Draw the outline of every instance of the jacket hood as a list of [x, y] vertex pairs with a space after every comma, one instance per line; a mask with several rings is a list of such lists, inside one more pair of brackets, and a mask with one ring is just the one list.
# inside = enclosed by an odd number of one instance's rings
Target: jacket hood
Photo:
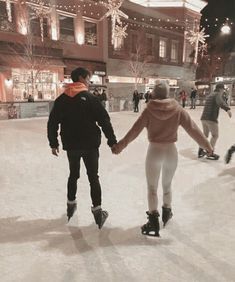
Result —
[[70, 97], [74, 97], [75, 96], [81, 92], [86, 91], [88, 91], [88, 89], [86, 85], [80, 82], [76, 82], [74, 83], [70, 83], [66, 84], [64, 93]]
[[147, 106], [147, 112], [155, 118], [161, 120], [166, 120], [170, 118], [178, 112], [181, 108], [181, 107], [176, 100], [167, 98], [167, 99], [158, 100], [160, 99], [150, 100]]

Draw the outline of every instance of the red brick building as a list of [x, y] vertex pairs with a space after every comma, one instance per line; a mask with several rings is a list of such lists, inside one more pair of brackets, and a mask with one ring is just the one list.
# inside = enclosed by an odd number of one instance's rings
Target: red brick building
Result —
[[[87, 67], [94, 73], [93, 80], [95, 84], [106, 84], [110, 93], [114, 96], [128, 96], [135, 87], [135, 76], [130, 69], [130, 63], [136, 54], [136, 48], [140, 43], [144, 52], [140, 61], [145, 61], [144, 70], [138, 78], [137, 86], [140, 91], [144, 91], [153, 84], [156, 78], [167, 79], [172, 86], [172, 90], [182, 87], [190, 87], [194, 82], [195, 74], [189, 54], [193, 49], [186, 44], [185, 37], [185, 27], [187, 22], [191, 23], [194, 18], [200, 19], [199, 7], [187, 5], [189, 1], [170, 1], [183, 3], [182, 7], [173, 4], [169, 7], [145, 7], [129, 1], [124, 1], [120, 9], [128, 15], [129, 19], [122, 19], [123, 24], [128, 24], [127, 35], [123, 42], [123, 46], [118, 50], [114, 50], [111, 40], [111, 20], [106, 18], [100, 20], [107, 10], [99, 1], [76, 1], [70, 0], [65, 2], [60, 0], [44, 1], [44, 7], [40, 7], [40, 1], [32, 0], [30, 5], [22, 1], [11, 2], [12, 21], [9, 20], [9, 12], [6, 8], [6, 1], [0, 1], [0, 101], [24, 101], [31, 93], [35, 100], [54, 100], [62, 91], [62, 83], [68, 78], [72, 69], [79, 66]], [[197, 1], [200, 5], [204, 2]], [[167, 3], [168, 1], [157, 1]]]

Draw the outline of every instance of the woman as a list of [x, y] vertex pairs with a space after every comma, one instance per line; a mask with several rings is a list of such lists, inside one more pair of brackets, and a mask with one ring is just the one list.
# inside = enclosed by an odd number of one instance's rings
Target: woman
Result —
[[177, 140], [177, 131], [180, 124], [192, 138], [203, 148], [210, 154], [212, 154], [212, 147], [199, 128], [184, 109], [178, 104], [176, 100], [168, 98], [169, 92], [169, 88], [167, 84], [161, 82], [156, 84], [151, 95], [152, 97], [145, 109], [124, 138], [119, 141], [115, 146], [113, 152], [116, 154], [120, 153], [124, 148], [138, 136], [145, 126], [147, 128], [149, 144], [147, 153], [145, 166], [148, 191], [148, 209], [147, 213], [149, 221], [141, 227], [143, 235], [159, 236], [159, 219], [157, 189], [160, 173], [162, 169], [163, 200], [162, 213], [162, 219], [164, 226], [172, 216], [171, 204], [172, 200], [171, 183], [177, 167], [178, 157], [178, 153], [175, 144]]
[[187, 97], [187, 95], [185, 91], [183, 89], [180, 93], [180, 98], [182, 102], [182, 107], [185, 108]]

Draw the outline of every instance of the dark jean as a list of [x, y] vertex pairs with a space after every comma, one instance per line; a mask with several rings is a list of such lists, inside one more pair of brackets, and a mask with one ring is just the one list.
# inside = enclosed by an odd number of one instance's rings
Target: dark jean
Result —
[[101, 188], [99, 180], [98, 171], [99, 150], [98, 149], [82, 150], [71, 150], [67, 151], [67, 155], [69, 163], [70, 173], [68, 180], [67, 187], [67, 197], [69, 201], [73, 201], [76, 199], [77, 185], [77, 181], [80, 176], [80, 163], [81, 157], [85, 165], [90, 185], [90, 194], [92, 201], [94, 207], [101, 205]]

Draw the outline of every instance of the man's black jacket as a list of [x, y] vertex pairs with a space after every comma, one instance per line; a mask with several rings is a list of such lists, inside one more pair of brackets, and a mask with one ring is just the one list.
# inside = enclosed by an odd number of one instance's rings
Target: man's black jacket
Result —
[[117, 141], [111, 124], [109, 115], [100, 102], [96, 97], [87, 91], [83, 91], [72, 97], [65, 94], [60, 95], [55, 101], [48, 120], [47, 131], [49, 143], [51, 148], [56, 148], [59, 146], [58, 137], [59, 124], [60, 126], [60, 133], [64, 151], [65, 150], [99, 148], [101, 141], [101, 131], [99, 127], [101, 127], [108, 141], [108, 144], [111, 148]]

